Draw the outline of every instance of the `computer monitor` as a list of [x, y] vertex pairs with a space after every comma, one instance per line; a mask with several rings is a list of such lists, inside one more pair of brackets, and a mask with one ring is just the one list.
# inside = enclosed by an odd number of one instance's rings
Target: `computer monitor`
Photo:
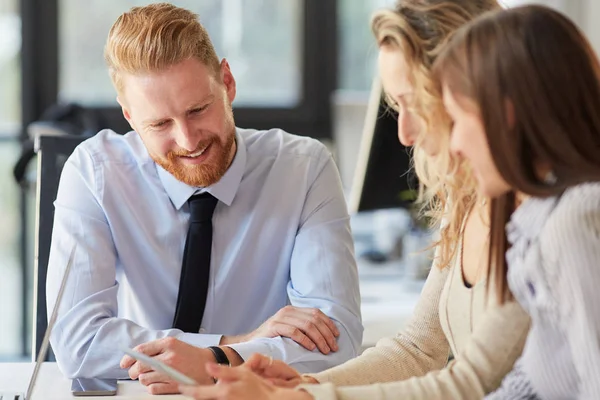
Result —
[[383, 91], [380, 81], [376, 78], [373, 83], [363, 129], [362, 141], [360, 145], [357, 163], [348, 203], [350, 213], [393, 208], [408, 208], [412, 202], [407, 194], [409, 190], [418, 190], [418, 181], [411, 167], [410, 150], [401, 144], [398, 139], [397, 115], [388, 107], [383, 98]]

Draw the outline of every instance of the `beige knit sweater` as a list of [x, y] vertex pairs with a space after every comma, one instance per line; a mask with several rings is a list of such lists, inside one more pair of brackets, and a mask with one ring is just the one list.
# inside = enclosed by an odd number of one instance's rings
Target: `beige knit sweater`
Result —
[[[404, 330], [394, 337], [381, 339], [375, 347], [368, 349], [360, 356], [341, 365], [312, 376], [323, 384], [317, 385], [302, 385], [298, 387], [309, 392], [317, 399], [353, 399], [383, 400], [400, 399], [479, 399], [499, 386], [502, 379], [511, 369], [522, 351], [529, 327], [529, 317], [515, 301], [498, 306], [493, 295], [486, 299], [486, 284], [483, 280], [470, 289], [464, 283], [460, 261], [462, 257], [459, 251], [451, 266], [441, 270], [434, 265], [425, 285], [413, 315]], [[455, 355], [455, 360], [447, 364], [450, 351]]]

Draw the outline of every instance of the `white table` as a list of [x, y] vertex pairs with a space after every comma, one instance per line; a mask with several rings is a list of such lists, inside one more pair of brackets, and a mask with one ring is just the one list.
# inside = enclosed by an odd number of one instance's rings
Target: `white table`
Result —
[[359, 267], [361, 298], [361, 309], [364, 329], [362, 349], [374, 346], [379, 339], [393, 336], [404, 328], [408, 320], [412, 315], [425, 281], [416, 281], [404, 277], [397, 264], [393, 263], [386, 265], [373, 266], [363, 262], [359, 262]]
[[[73, 397], [70, 391], [71, 381], [65, 378], [59, 370], [56, 363], [44, 363], [41, 368], [35, 387], [30, 400], [71, 400], [78, 399], [78, 397]], [[0, 363], [0, 391], [10, 391], [25, 393], [34, 367], [33, 363]], [[169, 395], [153, 396], [147, 393], [146, 388], [137, 381], [119, 381], [116, 396], [108, 396], [88, 397], [90, 399], [111, 399], [115, 400], [130, 399], [159, 399], [164, 400], [185, 399], [189, 398], [179, 395]], [[82, 400], [87, 397], [80, 397]]]

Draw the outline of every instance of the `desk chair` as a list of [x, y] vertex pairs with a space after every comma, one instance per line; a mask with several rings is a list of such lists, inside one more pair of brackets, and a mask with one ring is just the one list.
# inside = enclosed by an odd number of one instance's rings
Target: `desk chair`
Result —
[[[36, 227], [34, 273], [34, 284], [32, 350], [34, 356], [39, 353], [47, 325], [46, 290], [46, 281], [54, 214], [54, 202], [56, 198], [60, 176], [65, 162], [77, 146], [89, 137], [85, 136], [63, 135], [59, 136], [49, 135], [41, 135], [36, 138], [37, 168]], [[50, 349], [45, 357], [45, 361], [54, 360], [54, 355]]]

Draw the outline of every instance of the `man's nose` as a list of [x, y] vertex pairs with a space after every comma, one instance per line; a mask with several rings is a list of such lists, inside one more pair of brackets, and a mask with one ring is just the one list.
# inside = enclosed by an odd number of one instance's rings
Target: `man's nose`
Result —
[[197, 149], [198, 141], [194, 134], [188, 122], [181, 122], [176, 124], [176, 128], [175, 139], [177, 145], [181, 148], [190, 152], [192, 152]]

